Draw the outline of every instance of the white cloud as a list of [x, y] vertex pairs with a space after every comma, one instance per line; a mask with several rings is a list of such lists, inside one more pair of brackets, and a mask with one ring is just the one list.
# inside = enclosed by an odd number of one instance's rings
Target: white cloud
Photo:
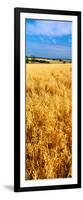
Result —
[[54, 21], [50, 21], [36, 20], [36, 23], [28, 23], [28, 19], [27, 21], [26, 28], [26, 34], [35, 35], [51, 36], [60, 36], [67, 35], [72, 33], [72, 22], [68, 22]]

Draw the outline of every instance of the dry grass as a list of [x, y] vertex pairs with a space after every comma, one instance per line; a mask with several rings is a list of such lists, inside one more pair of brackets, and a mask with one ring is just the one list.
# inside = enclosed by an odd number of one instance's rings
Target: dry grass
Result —
[[72, 123], [71, 125], [72, 119], [72, 80], [72, 68], [71, 64], [26, 64], [26, 172], [25, 179], [37, 179], [58, 178], [62, 178], [71, 177], [72, 175], [71, 164], [72, 166]]

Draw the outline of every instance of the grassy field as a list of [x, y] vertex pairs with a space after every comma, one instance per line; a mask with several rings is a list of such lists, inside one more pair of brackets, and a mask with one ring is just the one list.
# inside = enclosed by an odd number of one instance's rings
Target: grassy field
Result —
[[63, 178], [72, 177], [72, 168], [71, 170], [72, 162], [72, 64], [65, 63], [67, 64], [26, 64], [26, 172], [25, 179], [37, 179], [58, 178]]

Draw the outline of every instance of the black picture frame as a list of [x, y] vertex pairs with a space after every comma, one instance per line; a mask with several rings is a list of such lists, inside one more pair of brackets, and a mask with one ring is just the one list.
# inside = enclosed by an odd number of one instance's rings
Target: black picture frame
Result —
[[[75, 11], [55, 10], [39, 9], [23, 8], [15, 8], [14, 11], [14, 191], [17, 192], [29, 191], [44, 190], [66, 189], [80, 188], [81, 186], [81, 12], [79, 11]], [[23, 13], [37, 13], [42, 14], [64, 15], [77, 16], [77, 56], [76, 60], [78, 57], [77, 64], [77, 84], [78, 82], [77, 89], [78, 90], [77, 93], [78, 93], [77, 100], [78, 104], [77, 105], [77, 111], [78, 115], [77, 120], [78, 124], [77, 125], [77, 167], [77, 184], [57, 185], [42, 186], [26, 187], [20, 187], [20, 94], [21, 90], [20, 85], [20, 14]]]

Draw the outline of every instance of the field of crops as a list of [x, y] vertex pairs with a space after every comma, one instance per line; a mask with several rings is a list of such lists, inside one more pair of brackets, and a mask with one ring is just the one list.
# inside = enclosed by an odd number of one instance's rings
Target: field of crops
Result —
[[38, 179], [59, 178], [63, 178], [72, 177], [72, 168], [71, 170], [72, 162], [72, 64], [61, 64], [26, 64], [26, 170], [25, 179]]

